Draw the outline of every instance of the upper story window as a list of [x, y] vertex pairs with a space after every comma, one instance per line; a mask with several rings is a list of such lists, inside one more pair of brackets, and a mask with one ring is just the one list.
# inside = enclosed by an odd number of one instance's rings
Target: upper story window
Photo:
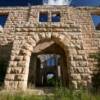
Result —
[[[52, 12], [51, 15], [51, 22], [60, 22], [61, 19], [60, 12]], [[48, 12], [40, 12], [39, 15], [39, 22], [48, 22]]]
[[60, 19], [61, 17], [59, 12], [53, 12], [51, 16], [52, 23], [53, 22], [60, 22]]
[[39, 22], [48, 22], [48, 12], [40, 12], [39, 17]]
[[8, 15], [0, 15], [0, 26], [4, 27], [5, 24], [8, 17]]
[[4, 32], [3, 31], [3, 28], [6, 22], [8, 15], [0, 15], [0, 33]]
[[100, 30], [100, 15], [98, 15], [94, 14], [96, 15], [91, 15], [92, 17], [93, 22], [96, 30]]

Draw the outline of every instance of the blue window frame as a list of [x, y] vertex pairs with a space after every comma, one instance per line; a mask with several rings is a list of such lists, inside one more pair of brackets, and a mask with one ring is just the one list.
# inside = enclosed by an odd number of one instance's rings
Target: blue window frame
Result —
[[5, 24], [8, 17], [8, 15], [0, 15], [0, 24], [3, 28]]
[[59, 12], [53, 12], [51, 18], [52, 16], [52, 22], [60, 22], [60, 17], [61, 17]]
[[40, 12], [39, 17], [39, 22], [48, 22], [48, 12]]

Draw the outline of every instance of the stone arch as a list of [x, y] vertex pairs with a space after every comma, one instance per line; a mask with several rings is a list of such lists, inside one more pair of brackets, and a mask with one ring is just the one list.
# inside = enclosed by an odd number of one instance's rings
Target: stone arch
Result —
[[30, 47], [31, 50], [28, 51], [34, 51], [32, 49], [37, 45], [39, 45], [37, 44], [41, 41], [49, 40], [52, 40], [62, 47], [64, 50], [64, 51], [68, 50], [69, 46], [70, 47], [73, 49], [74, 49], [74, 45], [71, 41], [71, 37], [62, 33], [63, 34], [59, 33], [61, 34], [57, 33], [53, 33], [53, 34], [49, 32], [50, 33], [34, 33], [34, 36], [30, 36], [26, 37], [26, 40], [22, 47], [24, 49], [30, 49], [26, 47], [30, 46], [28, 47]]
[[[78, 54], [77, 51], [77, 49], [82, 49], [77, 47], [77, 44], [73, 43], [69, 34], [59, 33], [53, 32], [55, 33], [48, 32], [46, 33], [33, 33], [26, 36], [24, 40], [18, 40], [18, 39], [14, 41], [13, 48], [11, 56], [11, 59], [9, 63], [9, 66], [6, 77], [8, 78], [6, 79], [5, 80], [5, 87], [8, 89], [23, 89], [21, 90], [27, 89], [27, 84], [29, 69], [30, 57], [34, 49], [38, 44], [39, 42], [47, 40], [51, 40], [58, 44], [63, 49], [65, 53], [66, 59], [69, 71], [71, 86], [75, 87], [73, 88], [78, 88], [78, 85], [84, 85], [87, 81], [88, 78], [85, 78], [90, 75], [88, 74], [83, 74], [81, 77], [81, 73], [82, 75], [83, 71], [85, 71], [87, 66], [87, 62], [85, 58], [84, 56], [83, 58], [83, 53], [85, 56], [85, 52], [84, 49], [82, 54]], [[10, 74], [12, 75], [9, 75]]]
[[[58, 44], [64, 51], [66, 59], [66, 63], [68, 64], [69, 68], [68, 66], [69, 72], [68, 70], [69, 74], [70, 77], [70, 67], [71, 59], [69, 59], [70, 57], [71, 51], [69, 50], [75, 51], [74, 45], [73, 44], [70, 39], [71, 39], [70, 36], [66, 35], [62, 33], [63, 34], [55, 33], [53, 34], [49, 33], [45, 34], [47, 33], [35, 33], [33, 37], [31, 36], [29, 36], [27, 37], [25, 42], [21, 49], [21, 52], [26, 51], [27, 59], [27, 64], [26, 62], [27, 68], [28, 68], [27, 73], [29, 72], [29, 67], [30, 57], [34, 49], [39, 43], [47, 40], [51, 40]], [[28, 74], [27, 74], [26, 78], [27, 77], [26, 79], [28, 79]], [[68, 63], [67, 62], [67, 60], [69, 60]]]

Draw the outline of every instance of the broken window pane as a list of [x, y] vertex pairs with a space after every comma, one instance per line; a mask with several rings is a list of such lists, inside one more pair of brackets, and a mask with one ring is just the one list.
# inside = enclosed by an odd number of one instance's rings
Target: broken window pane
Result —
[[60, 22], [60, 13], [59, 12], [56, 12], [52, 13], [52, 22]]

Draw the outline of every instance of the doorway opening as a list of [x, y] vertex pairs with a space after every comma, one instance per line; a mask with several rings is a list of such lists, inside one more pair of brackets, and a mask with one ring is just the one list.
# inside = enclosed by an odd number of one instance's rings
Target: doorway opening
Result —
[[30, 89], [30, 85], [32, 87], [55, 87], [56, 85], [60, 85], [68, 87], [69, 83], [68, 68], [66, 59], [65, 54], [63, 50], [59, 45], [52, 41], [45, 41], [47, 42], [42, 42], [37, 45], [34, 50], [34, 51], [31, 56], [30, 61], [29, 73], [28, 82], [28, 86]]

